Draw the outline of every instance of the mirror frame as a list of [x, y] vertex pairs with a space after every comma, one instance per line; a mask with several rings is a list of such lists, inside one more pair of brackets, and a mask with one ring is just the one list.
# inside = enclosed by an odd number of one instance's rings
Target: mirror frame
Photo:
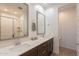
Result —
[[[45, 35], [45, 15], [38, 11], [36, 11], [36, 16], [37, 28], [37, 35]], [[38, 32], [38, 26], [39, 28], [38, 23], [39, 23], [38, 20], [38, 14], [42, 15], [44, 17], [43, 22], [44, 20], [44, 30], [43, 28], [44, 32], [42, 33]]]

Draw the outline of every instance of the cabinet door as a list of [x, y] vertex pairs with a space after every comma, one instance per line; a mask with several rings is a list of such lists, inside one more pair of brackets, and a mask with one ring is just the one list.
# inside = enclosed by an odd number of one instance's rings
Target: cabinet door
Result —
[[52, 37], [49, 41], [49, 54], [53, 53], [53, 39]]
[[38, 47], [38, 55], [41, 56], [48, 56], [48, 42], [46, 42], [44, 43], [39, 46]]
[[30, 50], [27, 52], [26, 52], [20, 56], [37, 56], [38, 55], [37, 52], [37, 48], [37, 47]]

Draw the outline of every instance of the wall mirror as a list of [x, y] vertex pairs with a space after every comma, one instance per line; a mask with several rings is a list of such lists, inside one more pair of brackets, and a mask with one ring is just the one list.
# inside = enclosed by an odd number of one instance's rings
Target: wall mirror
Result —
[[0, 3], [0, 40], [5, 40], [15, 38], [23, 37], [28, 35], [28, 8], [27, 4], [17, 3]]
[[40, 12], [37, 11], [37, 35], [44, 35], [45, 33], [45, 15]]

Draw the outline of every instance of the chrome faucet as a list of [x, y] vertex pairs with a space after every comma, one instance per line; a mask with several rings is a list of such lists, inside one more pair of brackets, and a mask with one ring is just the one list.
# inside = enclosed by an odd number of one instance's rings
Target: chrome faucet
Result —
[[16, 39], [14, 43], [16, 44], [14, 45], [20, 45], [21, 44], [20, 39]]
[[32, 37], [31, 40], [37, 40], [37, 37]]

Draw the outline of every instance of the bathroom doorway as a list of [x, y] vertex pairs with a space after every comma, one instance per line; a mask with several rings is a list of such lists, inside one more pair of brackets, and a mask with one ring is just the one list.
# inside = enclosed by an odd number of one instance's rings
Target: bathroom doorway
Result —
[[76, 4], [68, 4], [68, 5], [60, 7], [59, 10], [59, 52], [60, 56], [75, 56], [76, 54]]

